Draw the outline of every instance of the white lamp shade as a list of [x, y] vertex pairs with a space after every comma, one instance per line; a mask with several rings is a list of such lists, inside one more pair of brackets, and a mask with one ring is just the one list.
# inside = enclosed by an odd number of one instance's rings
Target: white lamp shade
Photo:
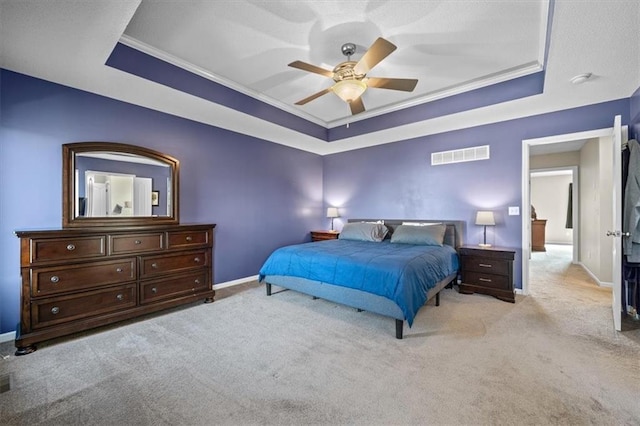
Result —
[[327, 217], [330, 218], [334, 218], [339, 217], [339, 213], [337, 208], [335, 207], [330, 207], [328, 208], [327, 209]]
[[359, 80], [349, 79], [340, 81], [334, 84], [332, 88], [333, 92], [343, 100], [348, 103], [360, 97], [364, 92], [367, 88], [367, 85]]
[[476, 225], [485, 225], [483, 226], [491, 225], [495, 225], [495, 221], [493, 212], [491, 211], [478, 211], [476, 217]]

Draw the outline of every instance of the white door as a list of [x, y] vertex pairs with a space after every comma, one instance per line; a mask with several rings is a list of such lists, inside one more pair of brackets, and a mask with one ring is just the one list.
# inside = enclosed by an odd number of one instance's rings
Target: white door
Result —
[[616, 116], [614, 120], [613, 137], [613, 166], [612, 170], [613, 174], [613, 216], [612, 231], [607, 232], [607, 235], [614, 237], [613, 252], [612, 306], [613, 317], [615, 330], [621, 331], [622, 289], [622, 244], [621, 240], [622, 220], [622, 177], [621, 154], [622, 139], [621, 116]]

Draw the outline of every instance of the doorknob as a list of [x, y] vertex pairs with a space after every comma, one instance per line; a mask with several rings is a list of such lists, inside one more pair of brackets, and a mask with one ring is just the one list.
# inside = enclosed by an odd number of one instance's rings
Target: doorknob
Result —
[[627, 232], [615, 231], [607, 231], [606, 234], [606, 236], [620, 237], [624, 236], [625, 237], [629, 237], [631, 233]]

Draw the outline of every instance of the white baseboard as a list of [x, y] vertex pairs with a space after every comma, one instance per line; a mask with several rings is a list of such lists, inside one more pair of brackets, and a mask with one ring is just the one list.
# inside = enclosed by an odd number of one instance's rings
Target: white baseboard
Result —
[[259, 276], [255, 275], [256, 276], [253, 276], [242, 278], [213, 285], [213, 289], [216, 290], [229, 287], [246, 283], [258, 280]]
[[14, 331], [12, 332], [11, 332], [0, 334], [0, 343], [11, 341], [15, 340], [16, 332]]
[[604, 287], [611, 288], [613, 287], [613, 283], [600, 281], [600, 279], [593, 274], [588, 267], [581, 262], [575, 262], [575, 263], [583, 268], [587, 273], [596, 283], [599, 287]]

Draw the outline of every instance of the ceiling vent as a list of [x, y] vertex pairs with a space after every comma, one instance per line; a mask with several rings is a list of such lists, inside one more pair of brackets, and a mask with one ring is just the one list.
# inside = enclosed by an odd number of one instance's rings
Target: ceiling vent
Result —
[[490, 159], [490, 148], [488, 144], [483, 146], [479, 146], [448, 151], [436, 152], [431, 154], [431, 166], [472, 161], [485, 160]]

